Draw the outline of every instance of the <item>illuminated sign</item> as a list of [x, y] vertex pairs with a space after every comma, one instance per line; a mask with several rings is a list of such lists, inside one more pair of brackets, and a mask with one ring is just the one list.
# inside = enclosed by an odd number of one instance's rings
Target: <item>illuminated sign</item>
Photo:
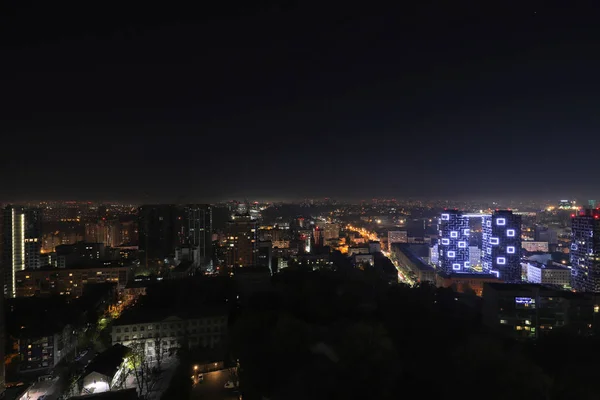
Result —
[[518, 304], [534, 304], [535, 302], [535, 300], [531, 298], [527, 297], [515, 297], [515, 303]]

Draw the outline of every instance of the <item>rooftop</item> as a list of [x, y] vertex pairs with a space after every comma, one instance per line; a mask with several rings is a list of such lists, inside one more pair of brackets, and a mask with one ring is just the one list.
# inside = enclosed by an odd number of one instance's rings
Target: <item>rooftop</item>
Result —
[[86, 368], [86, 373], [96, 372], [111, 378], [115, 374], [125, 358], [129, 354], [130, 349], [120, 344], [115, 344], [110, 348], [96, 356]]

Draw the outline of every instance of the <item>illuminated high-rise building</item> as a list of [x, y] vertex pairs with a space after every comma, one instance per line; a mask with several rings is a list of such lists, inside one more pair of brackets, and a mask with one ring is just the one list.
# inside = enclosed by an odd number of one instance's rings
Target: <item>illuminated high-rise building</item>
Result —
[[438, 260], [438, 269], [446, 274], [466, 272], [470, 272], [471, 265], [470, 264], [469, 243], [470, 231], [469, 218], [458, 211], [454, 210], [450, 210], [442, 212], [439, 222], [439, 236], [438, 249], [439, 253]]
[[16, 271], [24, 270], [26, 265], [25, 244], [25, 211], [23, 207], [13, 206], [8, 206], [4, 209], [3, 218], [3, 261], [4, 297], [15, 297], [16, 293]]
[[570, 258], [572, 269], [572, 288], [578, 291], [593, 292], [600, 292], [600, 210], [595, 209], [591, 210], [588, 209], [572, 217], [572, 237], [570, 253]]
[[227, 267], [236, 267], [253, 266], [257, 264], [258, 248], [258, 230], [257, 221], [252, 219], [248, 214], [243, 215], [237, 214], [232, 217], [232, 220], [227, 223], [226, 232], [226, 263]]
[[505, 282], [517, 282], [521, 281], [521, 216], [515, 214], [509, 210], [498, 210], [490, 215], [486, 215], [482, 217], [482, 244], [481, 255], [483, 272], [495, 275]]
[[197, 249], [199, 257], [198, 261], [200, 265], [204, 265], [210, 262], [212, 258], [212, 206], [204, 204], [193, 204], [183, 207], [183, 216], [184, 220], [183, 227], [184, 236], [181, 241], [183, 245], [189, 246], [192, 248]]

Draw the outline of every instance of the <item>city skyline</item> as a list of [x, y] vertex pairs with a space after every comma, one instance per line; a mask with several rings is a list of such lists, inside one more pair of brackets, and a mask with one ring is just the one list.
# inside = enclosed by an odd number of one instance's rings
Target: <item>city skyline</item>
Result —
[[[131, 6], [91, 11], [86, 5], [40, 3], [34, 6], [13, 5], [15, 17], [3, 24], [7, 37], [13, 37], [0, 80], [5, 94], [0, 113], [13, 150], [2, 155], [0, 176], [6, 198], [103, 198], [107, 194], [138, 202], [172, 202], [183, 196], [207, 202], [231, 197], [298, 198], [331, 196], [341, 198], [399, 197], [540, 196], [562, 197], [566, 193], [594, 199], [594, 153], [599, 140], [595, 134], [600, 124], [595, 116], [596, 61], [588, 59], [595, 37], [595, 15], [571, 8], [540, 7], [532, 3], [489, 13], [484, 4], [463, 8], [447, 5], [395, 7], [378, 10], [318, 5], [282, 6], [267, 2], [257, 6], [235, 4], [207, 6], [201, 14], [176, 9]], [[69, 10], [87, 16], [79, 20], [70, 18]], [[569, 159], [576, 148], [576, 160]]]

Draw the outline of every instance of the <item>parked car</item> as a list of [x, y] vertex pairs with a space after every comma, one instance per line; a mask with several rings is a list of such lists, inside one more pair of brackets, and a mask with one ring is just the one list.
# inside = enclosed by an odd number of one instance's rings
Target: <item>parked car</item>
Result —
[[197, 376], [199, 382], [203, 382], [204, 381], [204, 377], [203, 373], [199, 373]]
[[235, 383], [232, 381], [227, 381], [224, 386], [224, 388], [229, 389], [237, 388], [238, 384], [236, 381]]

